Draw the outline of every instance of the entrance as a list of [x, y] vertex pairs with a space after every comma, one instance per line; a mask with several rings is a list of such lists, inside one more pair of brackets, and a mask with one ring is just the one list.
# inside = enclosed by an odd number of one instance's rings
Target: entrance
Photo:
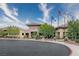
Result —
[[57, 32], [57, 39], [60, 39], [60, 32]]
[[31, 37], [34, 38], [36, 37], [37, 33], [38, 32], [31, 32]]
[[25, 33], [25, 38], [29, 38], [29, 33]]

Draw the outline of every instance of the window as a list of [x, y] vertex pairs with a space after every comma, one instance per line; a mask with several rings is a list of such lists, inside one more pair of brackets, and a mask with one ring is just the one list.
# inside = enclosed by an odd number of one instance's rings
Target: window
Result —
[[60, 32], [56, 32], [58, 33], [58, 37], [57, 37], [59, 40], [60, 36]]
[[27, 36], [29, 33], [26, 33]]
[[58, 35], [60, 35], [60, 32], [58, 32]]
[[21, 34], [24, 35], [24, 33]]
[[63, 32], [63, 38], [67, 37], [66, 36], [66, 32]]

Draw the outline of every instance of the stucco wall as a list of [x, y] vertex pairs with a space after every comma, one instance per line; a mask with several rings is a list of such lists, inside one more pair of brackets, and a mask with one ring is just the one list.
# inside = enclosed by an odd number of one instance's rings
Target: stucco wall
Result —
[[[20, 35], [19, 33], [20, 38], [24, 38], [25, 34], [25, 33], [29, 33], [29, 38], [31, 38], [31, 32], [38, 32], [38, 30], [39, 26], [29, 26], [29, 29], [25, 31], [21, 30], [20, 31]], [[60, 33], [59, 36], [59, 38], [62, 38], [60, 39], [64, 38], [64, 33], [62, 32], [67, 32], [67, 29], [60, 28], [56, 30], [56, 34], [55, 35], [57, 39], [58, 37], [58, 31]], [[24, 35], [21, 34], [24, 33]]]
[[[24, 31], [25, 30], [20, 30], [19, 36], [20, 38], [24, 38], [26, 35], [27, 32], [29, 34], [29, 38], [31, 38], [31, 32], [38, 32], [38, 30], [39, 26], [30, 26], [29, 29], [28, 29]], [[21, 34], [24, 33], [24, 35]]]
[[60, 33], [59, 36], [60, 39], [64, 38], [65, 33], [63, 32], [67, 32], [67, 29], [63, 29], [61, 28], [57, 30], [56, 31], [56, 37], [58, 37], [58, 33], [57, 35], [58, 31]]
[[24, 30], [20, 30], [19, 36], [20, 38], [24, 38], [24, 35], [21, 34], [26, 32], [22, 31]]

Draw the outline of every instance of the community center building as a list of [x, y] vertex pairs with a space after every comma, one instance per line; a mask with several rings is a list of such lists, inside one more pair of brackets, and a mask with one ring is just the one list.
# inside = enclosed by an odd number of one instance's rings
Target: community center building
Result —
[[[42, 24], [32, 23], [31, 24], [27, 24], [27, 25], [29, 28], [30, 29], [22, 30], [24, 29], [19, 29], [19, 34], [17, 35], [7, 35], [7, 37], [11, 37], [20, 38], [28, 38], [29, 39], [34, 38], [34, 34], [36, 37], [35, 33], [36, 34], [40, 33], [38, 32], [39, 28], [41, 25]], [[55, 28], [56, 31], [55, 36], [55, 37], [59, 39], [63, 39], [65, 36], [66, 31], [67, 33], [67, 25], [63, 26], [65, 25], [62, 25]], [[7, 31], [7, 28], [3, 28], [4, 31]], [[1, 37], [1, 36], [0, 35], [0, 37]]]
[[[38, 24], [32, 23], [34, 24], [28, 24], [29, 29], [24, 31], [25, 30], [20, 30], [20, 35], [19, 33], [20, 38], [33, 38], [32, 35], [34, 33], [38, 33], [39, 26], [42, 24]], [[59, 26], [55, 28], [56, 30], [55, 37], [59, 39], [63, 39], [65, 36], [66, 31], [67, 33], [67, 25], [63, 26], [65, 25], [60, 25], [62, 26]]]

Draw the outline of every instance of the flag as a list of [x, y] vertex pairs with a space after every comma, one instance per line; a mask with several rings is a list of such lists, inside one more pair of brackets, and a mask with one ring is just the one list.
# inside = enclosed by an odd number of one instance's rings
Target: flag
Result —
[[61, 16], [62, 15], [60, 10], [58, 10], [58, 16]]
[[56, 22], [55, 18], [52, 16], [51, 17], [51, 24], [52, 26], [52, 22], [55, 21]]
[[51, 20], [56, 21], [54, 17], [52, 16], [51, 15]]
[[51, 15], [51, 19], [54, 19], [53, 15], [52, 17]]

